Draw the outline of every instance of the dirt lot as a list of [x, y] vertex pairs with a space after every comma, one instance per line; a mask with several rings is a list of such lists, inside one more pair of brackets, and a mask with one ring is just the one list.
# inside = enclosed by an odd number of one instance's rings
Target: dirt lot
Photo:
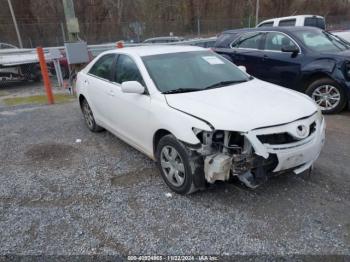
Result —
[[9, 254], [36, 255], [40, 254], [55, 255], [106, 254], [122, 255], [129, 254], [215, 254], [228, 255], [263, 254], [350, 255], [350, 112], [327, 117], [327, 141], [320, 158], [316, 163], [314, 173], [311, 177], [290, 175], [277, 177], [254, 191], [246, 189], [238, 183], [217, 184], [206, 191], [187, 196], [173, 195], [167, 198], [166, 193], [170, 192], [163, 182], [153, 162], [108, 132], [93, 134], [86, 128], [77, 104], [73, 102], [54, 106], [30, 106], [0, 107], [0, 255]]

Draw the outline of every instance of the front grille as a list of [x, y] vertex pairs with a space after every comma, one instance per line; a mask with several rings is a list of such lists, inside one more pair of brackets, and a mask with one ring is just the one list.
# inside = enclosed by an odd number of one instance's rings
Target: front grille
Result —
[[310, 131], [309, 136], [313, 134], [316, 130], [316, 122], [313, 122], [310, 126]]
[[[257, 136], [261, 143], [265, 144], [278, 145], [288, 144], [300, 141], [300, 140], [297, 139], [293, 137], [293, 136], [286, 132], [282, 133], [280, 133], [264, 135], [259, 135]], [[309, 133], [308, 137], [310, 137], [316, 130], [316, 122], [313, 122], [309, 127]]]
[[297, 140], [289, 134], [287, 133], [276, 133], [278, 134], [261, 135], [257, 136], [261, 143], [266, 144], [286, 144], [295, 142], [299, 140]]

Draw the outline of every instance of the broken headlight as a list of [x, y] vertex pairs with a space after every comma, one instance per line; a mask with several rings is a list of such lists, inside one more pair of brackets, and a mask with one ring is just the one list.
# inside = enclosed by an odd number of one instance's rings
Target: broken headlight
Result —
[[212, 141], [213, 131], [207, 131], [196, 128], [192, 128], [193, 131], [196, 136], [200, 141], [203, 144], [211, 144]]

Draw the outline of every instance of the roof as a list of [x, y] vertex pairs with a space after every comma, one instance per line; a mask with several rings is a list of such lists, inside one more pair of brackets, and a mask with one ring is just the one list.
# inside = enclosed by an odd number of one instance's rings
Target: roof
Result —
[[292, 33], [298, 31], [310, 30], [317, 31], [322, 30], [322, 29], [314, 27], [298, 26], [299, 27], [294, 26], [290, 26], [288, 27], [269, 27], [249, 28], [245, 28], [239, 29], [229, 30], [222, 32], [225, 34], [232, 34], [242, 32], [256, 32], [261, 31], [265, 32], [274, 31], [288, 33]]
[[144, 41], [151, 40], [161, 40], [176, 39], [183, 39], [183, 37], [173, 36], [162, 36], [164, 37], [159, 37], [149, 38]]
[[186, 52], [199, 51], [203, 51], [208, 50], [203, 48], [195, 46], [191, 46], [171, 45], [154, 45], [150, 46], [143, 46], [127, 47], [106, 52], [109, 53], [120, 53], [131, 54], [135, 54], [139, 56], [148, 56], [162, 54], [173, 53]]
[[316, 15], [297, 15], [293, 16], [279, 17], [278, 17], [265, 20], [260, 22], [259, 24], [270, 21], [278, 20], [282, 20], [295, 19], [301, 17], [307, 18], [308, 17], [312, 17], [323, 18], [322, 16]]

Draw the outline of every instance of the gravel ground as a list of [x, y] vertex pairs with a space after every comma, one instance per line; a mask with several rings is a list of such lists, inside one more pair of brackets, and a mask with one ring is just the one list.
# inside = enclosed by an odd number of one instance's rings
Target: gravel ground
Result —
[[116, 255], [135, 254], [186, 254], [257, 255], [265, 254], [284, 255], [289, 254], [324, 255], [350, 255], [350, 113], [327, 117], [327, 142], [311, 177], [290, 175], [277, 177], [255, 190], [249, 190], [237, 183], [216, 184], [208, 190], [188, 196], [173, 195], [166, 196], [170, 191], [163, 182], [153, 162], [108, 132], [95, 134], [88, 131], [76, 102], [62, 105], [42, 106], [0, 107], [0, 254], [44, 255], [69, 255], [92, 254]]

